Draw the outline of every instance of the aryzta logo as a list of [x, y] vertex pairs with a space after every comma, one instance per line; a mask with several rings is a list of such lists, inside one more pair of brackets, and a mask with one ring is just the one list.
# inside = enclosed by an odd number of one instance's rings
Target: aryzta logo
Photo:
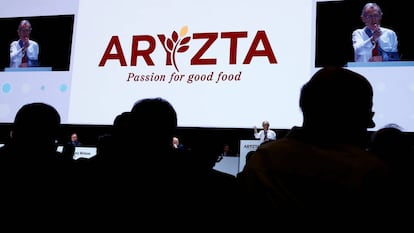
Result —
[[[190, 65], [213, 65], [217, 64], [217, 58], [213, 57], [207, 58], [202, 56], [211, 48], [211, 46], [219, 40], [229, 40], [228, 64], [237, 64], [238, 41], [244, 39], [248, 38], [248, 31], [226, 32], [209, 32], [193, 33], [192, 37], [186, 36], [188, 32], [188, 26], [181, 27], [180, 33], [173, 31], [169, 37], [163, 34], [158, 34], [157, 36], [166, 54], [166, 60], [165, 65], [169, 66], [173, 65], [177, 72], [180, 72], [176, 60], [177, 54], [187, 52], [190, 47], [189, 43], [191, 40], [205, 40], [204, 44], [196, 50], [190, 61]], [[156, 66], [151, 56], [157, 47], [156, 38], [150, 35], [133, 35], [132, 39], [130, 59], [130, 66], [137, 66], [137, 58], [142, 56], [147, 66]], [[253, 38], [249, 48], [244, 57], [243, 64], [250, 64], [254, 57], [267, 57], [270, 64], [276, 64], [277, 60], [265, 31], [263, 30], [258, 30]], [[128, 66], [118, 35], [112, 36], [100, 61], [98, 66], [104, 66], [108, 60], [118, 60], [121, 66]], [[139, 43], [146, 43], [149, 45], [145, 48], [139, 48]], [[259, 49], [260, 45], [264, 49]], [[114, 49], [115, 53], [111, 53]]]

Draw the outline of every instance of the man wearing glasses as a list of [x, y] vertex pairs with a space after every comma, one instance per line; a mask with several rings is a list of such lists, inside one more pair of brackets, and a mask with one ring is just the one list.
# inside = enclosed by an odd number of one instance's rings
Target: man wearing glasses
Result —
[[396, 33], [392, 29], [386, 28], [380, 26], [383, 13], [380, 7], [375, 3], [368, 3], [362, 8], [361, 19], [365, 26], [365, 28], [357, 29], [352, 33], [352, 38], [354, 53], [354, 62], [371, 62], [394, 61], [399, 60], [398, 49], [398, 42]]
[[38, 66], [38, 60], [39, 48], [38, 43], [34, 41], [29, 39], [32, 28], [30, 22], [27, 20], [22, 20], [19, 25], [17, 32], [19, 36], [19, 40], [13, 41], [10, 45], [10, 67], [16, 68], [19, 67], [33, 67]]

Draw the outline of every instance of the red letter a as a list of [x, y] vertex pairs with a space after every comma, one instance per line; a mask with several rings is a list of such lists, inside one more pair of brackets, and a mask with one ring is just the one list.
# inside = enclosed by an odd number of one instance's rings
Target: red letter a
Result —
[[[114, 59], [114, 60], [118, 59], [122, 67], [123, 66], [127, 66], [127, 65], [118, 36], [113, 36], [110, 41], [100, 62], [99, 61], [99, 66], [104, 66], [107, 60], [110, 59]], [[117, 53], [113, 54], [110, 53], [112, 49], [114, 46]]]

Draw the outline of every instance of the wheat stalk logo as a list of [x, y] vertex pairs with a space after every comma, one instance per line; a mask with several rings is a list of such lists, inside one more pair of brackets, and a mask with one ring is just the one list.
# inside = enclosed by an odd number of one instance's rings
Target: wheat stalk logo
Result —
[[189, 45], [187, 45], [192, 37], [186, 35], [188, 31], [188, 27], [184, 25], [181, 29], [179, 34], [175, 31], [173, 31], [170, 38], [167, 38], [163, 35], [158, 35], [161, 40], [162, 42], [163, 40], [163, 45], [168, 55], [167, 64], [171, 62], [174, 66], [178, 73], [179, 71], [176, 61], [176, 54], [185, 52], [189, 49]]

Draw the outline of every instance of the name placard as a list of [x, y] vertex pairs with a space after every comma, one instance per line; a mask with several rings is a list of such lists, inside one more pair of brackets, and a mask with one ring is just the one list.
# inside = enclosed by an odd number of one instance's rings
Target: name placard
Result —
[[97, 149], [96, 147], [92, 147], [78, 146], [79, 147], [75, 147], [75, 149], [73, 159], [76, 160], [80, 158], [86, 158], [88, 159], [96, 155], [97, 153]]

